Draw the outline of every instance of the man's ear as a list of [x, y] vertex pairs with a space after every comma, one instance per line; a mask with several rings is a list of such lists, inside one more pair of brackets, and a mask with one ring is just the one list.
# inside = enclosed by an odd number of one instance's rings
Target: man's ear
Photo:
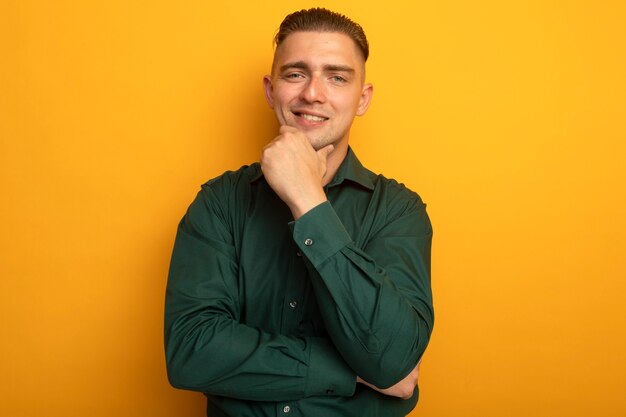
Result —
[[265, 75], [263, 78], [263, 83], [265, 94], [266, 101], [267, 101], [269, 106], [273, 109], [274, 108], [273, 103], [273, 90], [272, 79], [270, 75]]
[[368, 83], [363, 85], [356, 114], [358, 116], [364, 115], [369, 107], [373, 93], [373, 85], [370, 83]]

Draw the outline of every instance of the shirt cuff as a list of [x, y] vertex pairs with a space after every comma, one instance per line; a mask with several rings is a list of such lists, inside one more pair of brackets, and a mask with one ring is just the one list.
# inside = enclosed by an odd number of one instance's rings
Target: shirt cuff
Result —
[[289, 223], [289, 225], [292, 231], [294, 240], [300, 251], [311, 263], [316, 268], [327, 259], [352, 241], [343, 224], [332, 207], [330, 202], [326, 201], [311, 209], [297, 220]]
[[324, 338], [310, 338], [311, 344], [309, 363], [305, 393], [305, 397], [316, 396], [343, 396], [347, 397], [354, 395], [356, 384], [356, 375], [347, 365], [343, 360], [329, 340]]

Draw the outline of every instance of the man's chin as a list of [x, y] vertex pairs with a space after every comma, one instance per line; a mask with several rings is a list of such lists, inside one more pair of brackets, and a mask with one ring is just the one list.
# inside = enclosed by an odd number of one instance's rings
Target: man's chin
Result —
[[307, 135], [312, 146], [317, 152], [321, 149], [322, 149], [332, 143], [333, 143], [333, 141], [329, 139], [325, 138], [318, 138], [310, 137]]

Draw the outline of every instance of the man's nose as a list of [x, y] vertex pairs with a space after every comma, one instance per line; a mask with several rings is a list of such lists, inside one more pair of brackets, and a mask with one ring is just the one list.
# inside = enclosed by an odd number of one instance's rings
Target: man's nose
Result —
[[309, 102], [318, 102], [322, 103], [326, 101], [326, 87], [323, 80], [319, 77], [313, 75], [304, 86], [301, 93], [301, 97], [304, 101]]

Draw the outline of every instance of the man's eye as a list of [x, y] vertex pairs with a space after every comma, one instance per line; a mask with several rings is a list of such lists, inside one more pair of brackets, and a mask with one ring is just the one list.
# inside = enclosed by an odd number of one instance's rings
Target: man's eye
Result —
[[285, 77], [289, 79], [297, 79], [305, 77], [300, 73], [290, 73], [285, 76]]
[[340, 76], [336, 75], [338, 76], [333, 76], [332, 79], [334, 82], [341, 83], [345, 83], [347, 81], [344, 77]]

